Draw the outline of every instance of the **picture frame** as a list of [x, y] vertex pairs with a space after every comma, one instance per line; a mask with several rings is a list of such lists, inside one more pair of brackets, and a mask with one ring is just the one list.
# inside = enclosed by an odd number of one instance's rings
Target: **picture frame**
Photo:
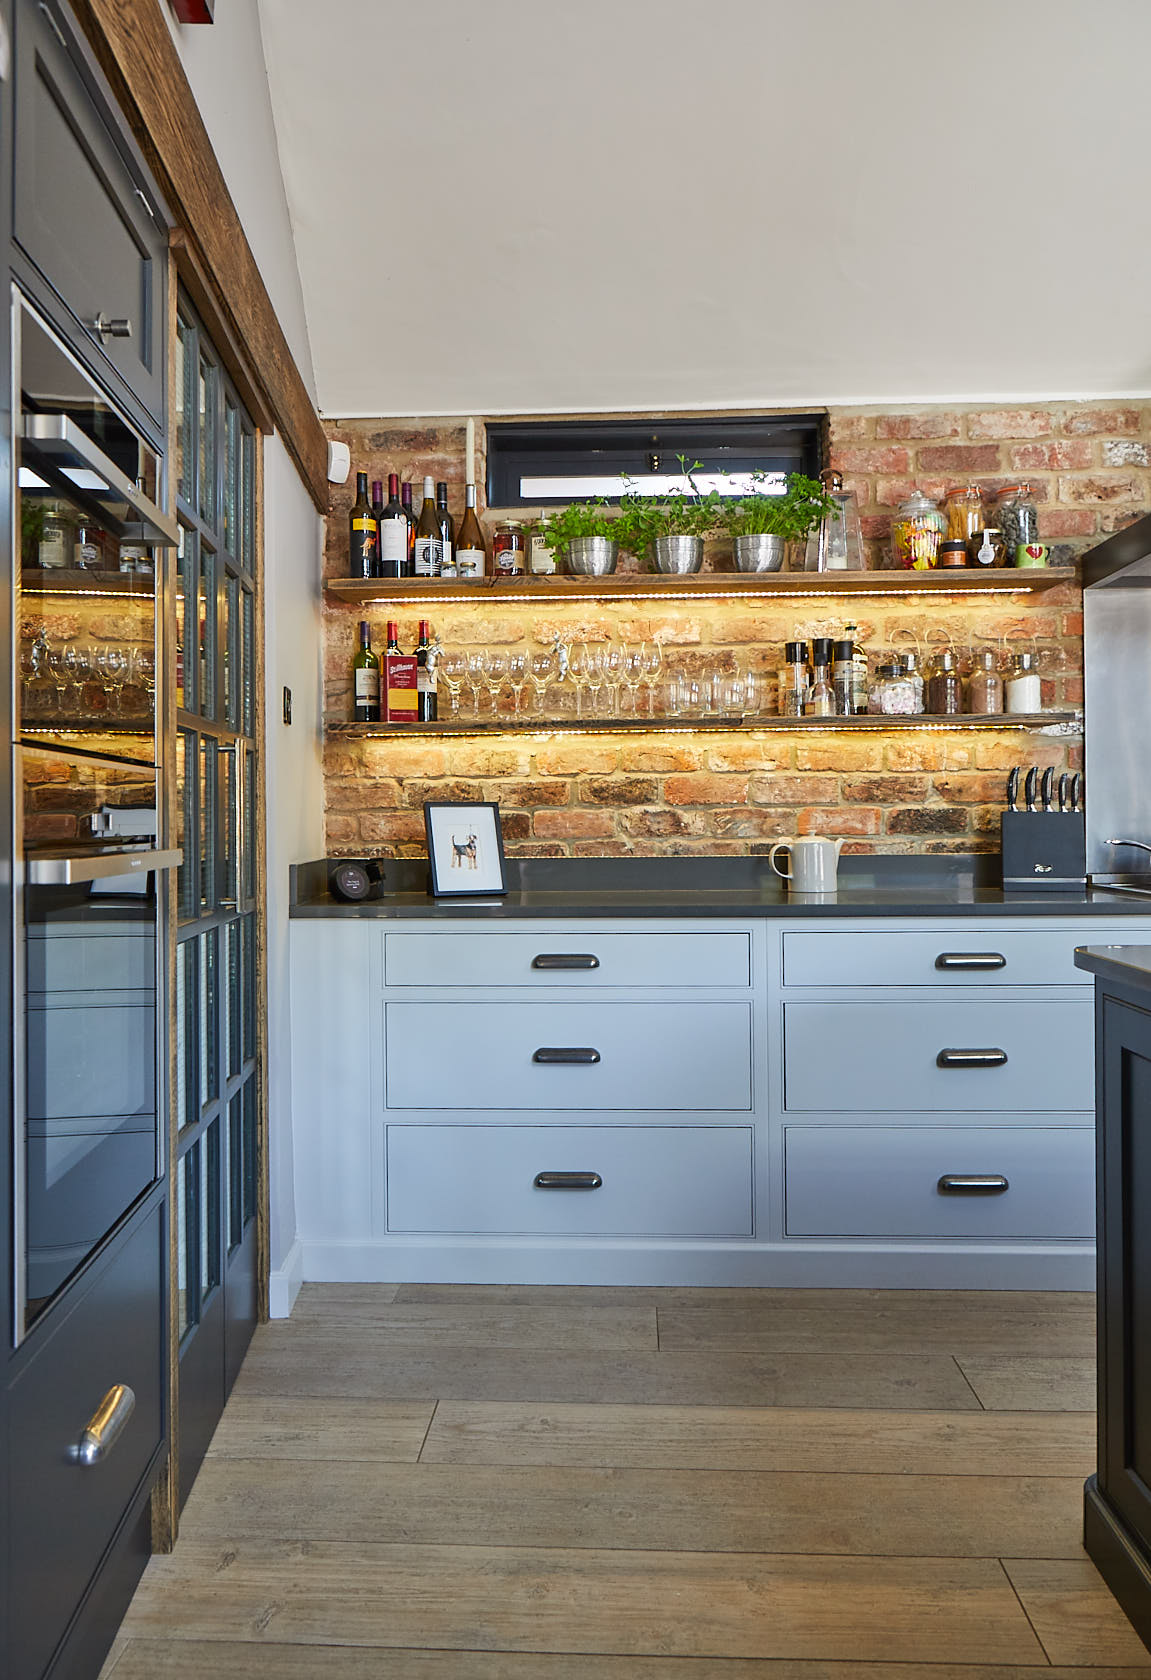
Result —
[[506, 893], [504, 857], [498, 802], [423, 802], [431, 891], [434, 896], [499, 896]]

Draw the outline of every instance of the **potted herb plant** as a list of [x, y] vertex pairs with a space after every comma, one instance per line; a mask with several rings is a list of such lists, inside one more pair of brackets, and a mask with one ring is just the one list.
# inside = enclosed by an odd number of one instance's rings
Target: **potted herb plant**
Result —
[[[746, 572], [769, 572], [781, 569], [786, 543], [804, 540], [823, 518], [833, 513], [837, 505], [819, 482], [800, 474], [790, 474], [783, 494], [770, 494], [757, 487], [740, 498], [719, 498], [718, 522], [724, 533], [732, 538], [736, 569]], [[752, 481], [757, 486], [765, 475], [755, 474]]]
[[684, 484], [658, 495], [640, 495], [630, 488], [631, 481], [626, 480], [617, 523], [620, 544], [637, 556], [649, 555], [657, 571], [685, 574], [698, 571], [702, 562], [704, 539], [718, 529], [721, 498], [717, 491], [702, 492], [693, 475], [701, 467], [698, 461], [687, 467], [685, 456], [679, 458]]
[[619, 550], [618, 518], [610, 503], [601, 497], [589, 501], [574, 503], [546, 514], [533, 528], [551, 549], [563, 554], [568, 570], [579, 575], [609, 575], [615, 571]]

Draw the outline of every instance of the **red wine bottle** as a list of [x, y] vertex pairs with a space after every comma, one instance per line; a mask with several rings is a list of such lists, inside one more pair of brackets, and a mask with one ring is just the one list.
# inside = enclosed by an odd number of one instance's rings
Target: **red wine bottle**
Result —
[[380, 547], [382, 576], [399, 579], [407, 574], [406, 569], [411, 543], [411, 527], [399, 496], [399, 481], [397, 473], [390, 473], [388, 479], [388, 500], [380, 515]]

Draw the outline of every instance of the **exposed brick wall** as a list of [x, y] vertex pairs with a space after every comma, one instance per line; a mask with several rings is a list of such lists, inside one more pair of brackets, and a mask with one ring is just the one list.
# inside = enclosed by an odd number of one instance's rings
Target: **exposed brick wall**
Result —
[[[779, 731], [500, 736], [485, 739], [329, 740], [326, 746], [327, 844], [332, 855], [417, 855], [423, 852], [422, 802], [429, 797], [499, 800], [508, 855], [760, 854], [780, 835], [820, 832], [844, 837], [848, 850], [916, 852], [995, 849], [1006, 769], [1019, 762], [1077, 768], [1079, 744], [1015, 732], [899, 731], [877, 733]], [[956, 481], [974, 479], [990, 497], [1002, 484], [1026, 475], [1037, 493], [1041, 536], [1061, 564], [1151, 508], [1151, 406], [1061, 402], [1028, 409], [1000, 406], [835, 409], [830, 414], [831, 458], [857, 493], [873, 565], [882, 557], [892, 511], [915, 485], [939, 497]], [[1078, 704], [1082, 700], [1081, 599], [1076, 587], [1064, 585], [1033, 597], [937, 599], [907, 605], [889, 600], [574, 604], [551, 603], [423, 609], [446, 643], [467, 646], [549, 643], [558, 628], [570, 640], [659, 639], [667, 670], [754, 669], [771, 682], [785, 640], [837, 633], [851, 619], [868, 649], [876, 653], [912, 630], [923, 646], [949, 636], [957, 645], [1034, 646], [1045, 656], [1044, 704]], [[349, 443], [355, 466], [371, 474], [448, 479], [453, 508], [462, 502], [464, 425], [421, 421], [334, 423], [329, 433]], [[327, 598], [325, 606], [325, 704], [331, 719], [349, 717], [349, 668], [358, 610]], [[324, 573], [345, 574], [348, 488], [334, 496]], [[398, 612], [402, 645], [413, 644], [417, 613]], [[724, 553], [710, 548], [706, 566], [723, 569]], [[382, 633], [384, 608], [369, 615]]]

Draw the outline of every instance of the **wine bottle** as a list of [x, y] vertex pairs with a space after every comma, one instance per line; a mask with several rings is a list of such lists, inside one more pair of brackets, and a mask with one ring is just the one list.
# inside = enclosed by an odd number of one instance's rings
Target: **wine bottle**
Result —
[[420, 620], [416, 650], [417, 672], [417, 715], [419, 723], [436, 721], [438, 714], [438, 700], [433, 667], [429, 667], [429, 653], [428, 622]]
[[389, 621], [387, 625], [387, 639], [384, 660], [384, 700], [385, 720], [390, 723], [415, 723], [418, 715], [417, 700], [418, 665], [416, 655], [404, 655], [399, 648], [397, 622]]
[[432, 476], [425, 476], [423, 483], [424, 500], [416, 530], [415, 543], [415, 576], [420, 577], [435, 577], [439, 575], [442, 555], [442, 539], [435, 499], [434, 480]]
[[440, 480], [436, 484], [436, 506], [442, 546], [439, 576], [456, 578], [457, 572], [455, 560], [455, 526], [453, 517], [449, 511], [447, 498], [448, 484]]
[[371, 488], [371, 499], [372, 511], [378, 524], [383, 511], [382, 480], [372, 481]]
[[483, 533], [476, 514], [476, 486], [468, 483], [465, 490], [465, 511], [457, 534], [455, 555], [458, 578], [481, 578], [485, 575], [487, 559]]
[[406, 568], [411, 542], [411, 526], [399, 497], [399, 481], [397, 473], [388, 475], [388, 500], [380, 515], [380, 554], [382, 575], [391, 578], [399, 578], [407, 575]]
[[369, 622], [360, 621], [360, 645], [352, 661], [354, 693], [353, 716], [355, 722], [374, 723], [380, 722], [380, 664], [378, 656], [371, 649]]
[[349, 576], [361, 578], [378, 577], [378, 526], [368, 495], [368, 474], [360, 471], [357, 475], [357, 497], [350, 514]]
[[402, 481], [401, 486], [401, 503], [409, 525], [408, 552], [404, 575], [410, 577], [415, 575], [414, 566], [414, 547], [417, 519], [413, 506], [413, 486], [411, 481]]

